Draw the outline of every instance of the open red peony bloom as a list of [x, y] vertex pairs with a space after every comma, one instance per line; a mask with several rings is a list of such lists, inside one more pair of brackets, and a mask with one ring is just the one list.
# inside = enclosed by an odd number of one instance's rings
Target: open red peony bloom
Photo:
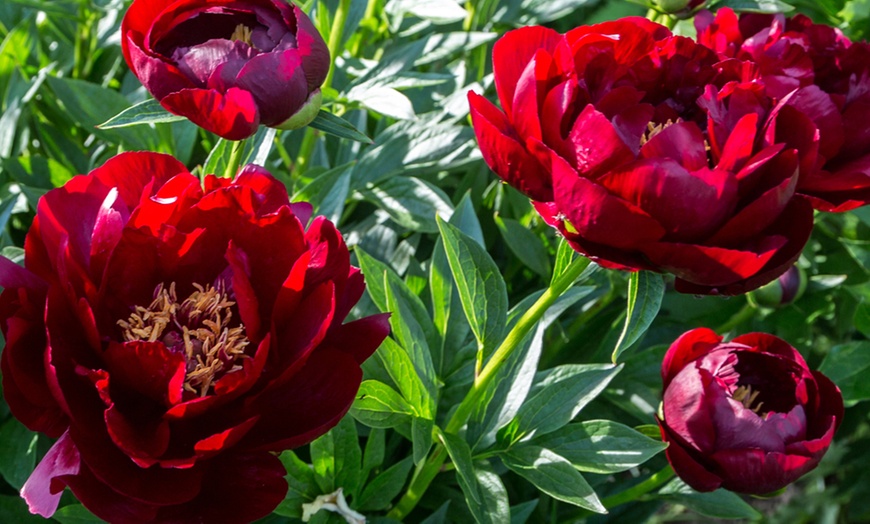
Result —
[[350, 265], [347, 247], [333, 224], [319, 216], [305, 229], [312, 209], [306, 204], [289, 204], [285, 188], [260, 167], [248, 165], [232, 180], [207, 176], [204, 185], [171, 156], [136, 151], [118, 155], [99, 168], [44, 195], [25, 243], [25, 269], [0, 257], [0, 325], [8, 343], [2, 355], [3, 393], [14, 415], [28, 427], [58, 439], [21, 490], [32, 511], [50, 517], [65, 485], [96, 515], [111, 522], [247, 522], [269, 514], [286, 495], [285, 469], [273, 453], [306, 443], [335, 425], [351, 405], [361, 380], [360, 365], [389, 333], [386, 315], [342, 323], [365, 289], [361, 272]]
[[320, 86], [326, 78], [330, 65], [329, 49], [301, 8], [280, 0], [134, 0], [122, 23], [122, 50], [128, 65], [150, 93], [170, 112], [187, 118], [207, 130], [231, 140], [239, 140], [254, 134], [260, 124], [286, 129], [294, 129], [306, 125], [316, 116], [321, 100]]
[[699, 42], [715, 50], [723, 57], [735, 57], [755, 62], [769, 92], [774, 96], [789, 99], [788, 103], [800, 109], [814, 121], [820, 132], [820, 147], [819, 168], [803, 174], [798, 191], [810, 197], [816, 209], [824, 211], [845, 211], [870, 203], [870, 112], [870, 45], [862, 42], [853, 43], [836, 28], [814, 23], [802, 14], [789, 19], [781, 15], [742, 14], [739, 19], [731, 9], [723, 8], [715, 16], [704, 10], [695, 19]]
[[761, 333], [741, 335], [728, 344], [707, 327], [686, 332], [669, 348], [662, 365], [664, 395], [662, 409], [663, 419], [659, 421], [663, 439], [668, 442], [667, 457], [678, 476], [697, 491], [712, 491], [721, 487], [741, 493], [766, 494], [782, 488], [817, 466], [829, 446], [844, 413], [843, 399], [838, 389], [826, 376], [809, 369], [800, 354], [786, 342], [772, 335]]
[[496, 85], [503, 111], [475, 93], [469, 93], [472, 120], [484, 159], [499, 176], [534, 200], [541, 217], [560, 231], [576, 250], [611, 268], [665, 271], [677, 275], [677, 289], [682, 292], [736, 294], [751, 290], [779, 276], [798, 257], [809, 236], [814, 218], [809, 202], [795, 194], [800, 172], [814, 165], [818, 146], [815, 127], [809, 118], [786, 104], [775, 104], [758, 81], [752, 64], [732, 60], [724, 62], [712, 51], [645, 19], [630, 18], [569, 31], [565, 36], [543, 27], [529, 27], [507, 33], [494, 47], [493, 59]]

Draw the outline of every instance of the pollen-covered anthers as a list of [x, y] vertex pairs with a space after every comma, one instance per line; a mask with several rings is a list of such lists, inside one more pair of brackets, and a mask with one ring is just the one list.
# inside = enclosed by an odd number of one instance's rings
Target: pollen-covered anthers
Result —
[[252, 45], [252, 30], [248, 27], [243, 24], [239, 24], [235, 27], [234, 31], [230, 37], [230, 41], [241, 41], [250, 46]]
[[174, 282], [167, 288], [161, 284], [155, 289], [153, 302], [147, 307], [137, 306], [128, 319], [118, 321], [125, 341], [136, 341], [163, 342], [170, 350], [183, 352], [187, 363], [184, 390], [206, 397], [216, 378], [239, 370], [243, 367], [235, 362], [241, 359], [250, 357], [244, 351], [249, 342], [242, 324], [231, 326], [233, 302], [223, 287], [202, 286], [194, 284], [196, 291], [180, 303], [177, 297]]
[[654, 124], [652, 121], [647, 124], [647, 130], [641, 135], [640, 142], [641, 147], [666, 128], [674, 124], [683, 122], [683, 120], [677, 117], [676, 121], [669, 119], [666, 122], [658, 124]]
[[732, 397], [735, 400], [739, 402], [746, 408], [751, 410], [756, 413], [759, 413], [764, 403], [763, 401], [758, 403], [753, 409], [752, 405], [760, 394], [760, 390], [753, 390], [751, 385], [744, 385], [739, 387], [733, 392]]

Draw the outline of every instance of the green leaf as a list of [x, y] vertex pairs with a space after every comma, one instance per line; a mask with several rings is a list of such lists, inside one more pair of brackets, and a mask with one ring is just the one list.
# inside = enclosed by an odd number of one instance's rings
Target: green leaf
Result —
[[450, 505], [450, 499], [442, 504], [439, 508], [419, 524], [445, 524], [448, 522], [447, 517], [447, 512]]
[[432, 233], [438, 230], [436, 219], [438, 215], [449, 219], [453, 212], [453, 206], [447, 196], [441, 189], [415, 177], [395, 177], [373, 184], [360, 192], [367, 200], [384, 210], [396, 223], [404, 228], [425, 233]]
[[310, 127], [341, 138], [344, 138], [367, 144], [372, 144], [373, 142], [369, 137], [360, 131], [348, 121], [325, 110], [321, 109], [313, 121], [308, 124]]
[[866, 379], [870, 371], [870, 342], [864, 341], [857, 341], [833, 347], [824, 359], [819, 367], [819, 371], [832, 380], [840, 389], [845, 402], [850, 403], [870, 399], [870, 382]]
[[629, 427], [609, 420], [596, 420], [567, 425], [553, 432], [533, 440], [533, 444], [549, 449], [568, 460], [575, 469], [594, 473], [607, 474], [620, 472], [638, 466], [667, 447], [662, 441], [651, 439]]
[[470, 508], [481, 505], [483, 499], [483, 495], [474, 473], [474, 466], [472, 458], [471, 450], [465, 440], [457, 436], [439, 431], [437, 436], [447, 451], [456, 470], [458, 480]]
[[0, 522], [20, 524], [43, 524], [47, 521], [41, 516], [31, 514], [24, 499], [18, 496], [0, 495]]
[[164, 109], [156, 99], [150, 98], [132, 106], [122, 111], [101, 124], [95, 126], [101, 129], [111, 129], [143, 124], [164, 123], [185, 120], [186, 118], [181, 116], [175, 115]]
[[118, 92], [86, 81], [49, 75], [46, 80], [71, 119], [87, 132], [111, 143], [121, 142], [136, 149], [157, 150], [159, 142], [156, 131], [147, 127], [135, 127], [104, 130], [95, 127], [129, 107], [129, 102]]
[[646, 331], [659, 312], [664, 294], [664, 282], [661, 275], [647, 271], [639, 271], [631, 274], [629, 281], [627, 313], [624, 327], [612, 355], [612, 361], [616, 364], [620, 355], [642, 336]]
[[413, 64], [416, 66], [426, 65], [447, 58], [456, 53], [467, 52], [475, 48], [494, 40], [498, 37], [498, 33], [492, 32], [476, 32], [474, 31], [464, 32], [456, 31], [458, 32], [436, 33], [430, 34], [426, 39], [426, 44], [422, 54]]
[[722, 519], [739, 519], [758, 520], [763, 516], [739, 496], [722, 488], [708, 493], [700, 493], [695, 491], [677, 477], [659, 491], [659, 495], [663, 498], [685, 506], [690, 509], [707, 517]]
[[726, 7], [730, 8], [738, 12], [749, 12], [770, 14], [781, 13], [785, 13], [794, 10], [794, 7], [784, 2], [777, 0], [720, 0], [714, 4], [717, 10]]
[[414, 410], [402, 396], [389, 386], [375, 380], [365, 380], [361, 385], [350, 411], [351, 415], [365, 425], [374, 428], [391, 428], [408, 421], [410, 416], [414, 415]]
[[515, 220], [508, 218], [503, 218], [496, 214], [494, 220], [502, 236], [512, 253], [534, 272], [546, 279], [550, 274], [549, 257], [540, 238], [530, 230]]
[[579, 472], [563, 457], [547, 449], [537, 446], [524, 446], [514, 448], [500, 455], [505, 466], [530, 482], [543, 492], [558, 500], [590, 510], [597, 513], [607, 513], [594, 491]]
[[385, 274], [385, 285], [388, 310], [392, 312], [390, 320], [393, 335], [408, 354], [415, 370], [427, 392], [429, 402], [424, 406], [419, 406], [425, 409], [421, 414], [427, 418], [434, 417], [437, 379], [423, 329], [416, 320], [408, 305], [409, 301], [399, 294], [407, 292], [407, 288], [404, 284], [400, 286], [393, 282]]
[[599, 364], [576, 365], [572, 364], [559, 366], [537, 374], [536, 381], [529, 394], [528, 399], [520, 408], [515, 418], [517, 425], [516, 440], [543, 435], [563, 427], [575, 417], [579, 411], [597, 396], [620, 370], [622, 366]]
[[484, 247], [454, 226], [439, 219], [438, 223], [448, 260], [466, 317], [476, 338], [480, 353], [492, 348], [501, 341], [506, 324], [508, 301], [506, 285], [498, 268]]
[[339, 487], [344, 489], [346, 493], [355, 493], [360, 484], [361, 458], [362, 453], [359, 444], [354, 420], [350, 417], [343, 417], [337, 426], [321, 437], [312, 442], [310, 447], [316, 482], [324, 493], [334, 492]]
[[577, 255], [577, 254], [570, 245], [564, 238], [560, 237], [555, 260], [553, 273], [551, 279], [551, 285], [563, 274], [565, 270], [572, 262]]
[[416, 415], [429, 418], [433, 418], [435, 400], [430, 393], [430, 390], [419, 375], [407, 351], [397, 344], [393, 339], [388, 337], [382, 344], [375, 354], [397, 387]]
[[401, 492], [413, 464], [411, 457], [406, 457], [373, 479], [364, 489], [358, 500], [354, 505], [357, 511], [374, 511], [387, 509], [394, 498]]
[[34, 469], [36, 460], [36, 449], [38, 434], [29, 430], [12, 416], [0, 428], [0, 473], [9, 484], [19, 491]]
[[302, 518], [302, 504], [312, 502], [321, 492], [313, 471], [311, 467], [300, 459], [293, 451], [288, 450], [281, 453], [279, 457], [287, 471], [286, 479], [289, 487], [287, 494], [284, 500], [273, 512], [279, 515], [289, 517]]
[[378, 428], [373, 428], [369, 433], [366, 439], [366, 443], [364, 451], [362, 468], [363, 468], [362, 478], [366, 479], [371, 471], [378, 469], [382, 466], [385, 456], [385, 442], [386, 430]]
[[72, 504], [59, 508], [51, 518], [63, 524], [92, 524], [104, 523], [104, 521], [93, 514], [81, 504]]
[[[590, 294], [595, 289], [588, 286], [571, 288], [549, 308], [535, 329], [507, 359], [494, 380], [488, 383], [482, 394], [482, 399], [469, 420], [465, 438], [470, 442], [476, 451], [486, 449], [496, 441], [496, 431], [515, 416], [526, 399], [535, 377], [543, 343], [544, 330], [563, 312], [582, 298]], [[528, 309], [523, 300], [516, 308], [522, 311]], [[537, 300], [538, 296], [533, 295], [529, 297], [529, 303]], [[513, 324], [509, 321], [508, 328]]]
[[540, 499], [534, 499], [529, 501], [518, 504], [510, 508], [511, 516], [510, 524], [525, 524], [528, 520], [538, 505]]
[[312, 205], [314, 215], [322, 215], [335, 224], [339, 223], [345, 207], [345, 202], [349, 193], [351, 171], [354, 164], [350, 162], [319, 174], [309, 183], [297, 191], [291, 198], [292, 202], [306, 201]]
[[484, 502], [482, 507], [472, 508], [472, 512], [478, 522], [501, 524], [511, 521], [510, 509], [508, 495], [500, 476], [493, 471], [489, 464], [477, 462], [475, 466], [474, 473], [483, 495]]
[[870, 340], [870, 303], [864, 302], [857, 306], [853, 319], [853, 323], [856, 329], [857, 329], [866, 337]]
[[419, 464], [425, 460], [432, 445], [432, 435], [434, 427], [434, 423], [431, 419], [418, 417], [414, 417], [411, 424], [412, 440], [412, 451], [414, 463]]

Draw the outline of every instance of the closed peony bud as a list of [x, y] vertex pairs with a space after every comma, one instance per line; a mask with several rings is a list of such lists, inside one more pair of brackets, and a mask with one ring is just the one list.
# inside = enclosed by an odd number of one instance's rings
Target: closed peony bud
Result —
[[782, 275], [775, 280], [756, 290], [748, 294], [748, 298], [754, 305], [773, 308], [785, 306], [793, 303], [799, 299], [803, 294], [806, 288], [807, 282], [807, 278], [804, 270], [796, 266], [792, 266]]

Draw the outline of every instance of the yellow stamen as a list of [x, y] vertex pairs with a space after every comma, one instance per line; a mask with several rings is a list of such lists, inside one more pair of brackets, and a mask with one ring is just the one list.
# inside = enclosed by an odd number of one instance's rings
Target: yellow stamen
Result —
[[173, 350], [180, 338], [187, 363], [187, 371], [184, 389], [203, 397], [207, 395], [216, 377], [243, 369], [236, 361], [250, 357], [244, 352], [249, 343], [243, 324], [231, 328], [232, 312], [231, 307], [235, 304], [223, 289], [195, 284], [196, 291], [183, 301], [178, 301], [174, 282], [167, 289], [161, 284], [156, 288], [153, 301], [148, 307], [136, 306], [128, 319], [116, 322], [122, 329], [122, 336], [125, 341], [145, 340], [150, 342], [161, 341]]
[[741, 403], [745, 408], [750, 409], [757, 414], [761, 409], [764, 402], [759, 402], [756, 407], [752, 408], [752, 405], [760, 394], [760, 390], [753, 390], [751, 385], [745, 385], [737, 388], [732, 395], [733, 399]]
[[252, 30], [243, 24], [238, 24], [230, 37], [230, 40], [235, 41], [241, 41], [245, 43], [250, 46], [252, 43], [251, 38], [252, 34]]

